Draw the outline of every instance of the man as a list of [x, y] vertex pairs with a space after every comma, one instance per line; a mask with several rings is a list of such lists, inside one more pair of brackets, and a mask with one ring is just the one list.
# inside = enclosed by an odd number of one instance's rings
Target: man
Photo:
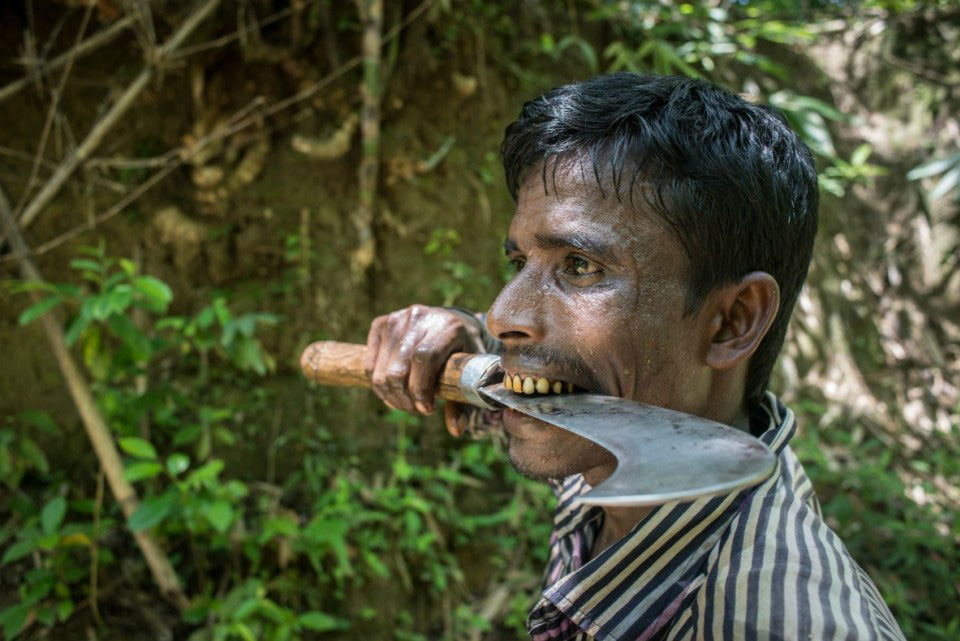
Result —
[[[577, 436], [507, 409], [502, 415], [512, 463], [525, 475], [554, 483], [559, 500], [542, 598], [529, 615], [528, 626], [532, 639], [903, 639], [900, 631], [876, 589], [821, 518], [811, 483], [787, 444], [795, 428], [793, 414], [767, 392], [768, 381], [810, 261], [817, 223], [818, 190], [812, 154], [772, 108], [748, 103], [715, 86], [695, 80], [622, 73], [555, 89], [523, 106], [519, 119], [508, 127], [501, 149], [509, 188], [518, 205], [504, 247], [517, 272], [486, 314], [486, 335], [473, 316], [460, 311], [416, 306], [376, 319], [369, 333], [366, 370], [378, 395], [390, 406], [428, 414], [434, 407], [433, 389], [443, 360], [454, 351], [500, 350], [502, 367], [522, 394], [540, 387], [563, 392], [571, 387], [627, 398], [705, 417], [748, 431], [764, 440], [778, 456], [777, 472], [759, 487], [722, 496], [649, 508], [573, 507], [572, 499], [609, 476], [616, 462], [608, 452]], [[477, 421], [450, 404], [445, 415], [452, 432]]]

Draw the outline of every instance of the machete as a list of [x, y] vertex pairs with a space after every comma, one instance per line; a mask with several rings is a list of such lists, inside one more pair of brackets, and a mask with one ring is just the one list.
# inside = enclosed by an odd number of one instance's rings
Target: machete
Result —
[[[674, 501], [690, 501], [701, 497], [728, 493], [757, 485], [769, 477], [776, 466], [776, 457], [762, 441], [738, 429], [703, 418], [620, 398], [589, 393], [534, 395], [519, 394], [504, 387], [498, 357], [494, 355], [457, 353], [450, 356], [438, 380], [437, 395], [444, 399], [490, 409], [510, 408], [574, 433], [610, 451], [618, 463], [613, 475], [579, 498], [581, 503], [604, 506], [652, 506]], [[362, 366], [366, 346], [326, 341], [310, 344], [302, 353], [300, 365], [306, 377], [319, 384], [354, 387], [371, 387]]]

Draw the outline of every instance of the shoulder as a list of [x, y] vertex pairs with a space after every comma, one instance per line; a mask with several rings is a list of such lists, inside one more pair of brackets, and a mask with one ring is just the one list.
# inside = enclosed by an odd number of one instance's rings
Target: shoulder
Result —
[[809, 480], [792, 452], [787, 447], [780, 454], [778, 473], [749, 496], [723, 536], [709, 556], [702, 586], [697, 590], [686, 627], [706, 637], [681, 635], [672, 638], [759, 639], [876, 639], [903, 640], [902, 634], [871, 580], [850, 556], [842, 542], [823, 520]]

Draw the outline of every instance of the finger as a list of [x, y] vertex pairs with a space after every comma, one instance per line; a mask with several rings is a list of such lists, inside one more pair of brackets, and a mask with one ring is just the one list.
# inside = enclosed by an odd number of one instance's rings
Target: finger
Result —
[[410, 356], [416, 337], [409, 334], [409, 317], [405, 310], [389, 315], [384, 325], [380, 347], [371, 382], [378, 396], [395, 408], [411, 412], [416, 411], [407, 391], [407, 383], [410, 366]]
[[466, 425], [466, 419], [463, 411], [463, 407], [460, 403], [448, 402], [444, 406], [444, 419], [447, 431], [454, 437], [460, 437], [464, 432]]
[[379, 352], [382, 341], [382, 330], [385, 323], [386, 317], [381, 316], [374, 319], [369, 330], [366, 343], [366, 349], [363, 361], [363, 367], [368, 380], [372, 380], [373, 375]]
[[423, 413], [431, 413], [435, 407], [435, 398], [438, 377], [450, 355], [454, 352], [462, 349], [462, 341], [458, 339], [458, 333], [450, 327], [432, 335], [425, 335], [418, 345], [414, 348], [411, 358], [411, 366], [409, 374], [408, 389], [417, 409]]

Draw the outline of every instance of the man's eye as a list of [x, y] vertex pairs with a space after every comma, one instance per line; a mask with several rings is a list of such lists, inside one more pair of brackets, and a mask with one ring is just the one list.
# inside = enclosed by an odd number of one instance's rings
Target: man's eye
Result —
[[526, 261], [521, 258], [513, 258], [509, 260], [510, 264], [513, 268], [514, 272], [519, 272], [525, 265]]
[[600, 274], [602, 270], [590, 261], [582, 257], [576, 256], [572, 256], [567, 259], [566, 270], [568, 274], [575, 276], [594, 276]]

